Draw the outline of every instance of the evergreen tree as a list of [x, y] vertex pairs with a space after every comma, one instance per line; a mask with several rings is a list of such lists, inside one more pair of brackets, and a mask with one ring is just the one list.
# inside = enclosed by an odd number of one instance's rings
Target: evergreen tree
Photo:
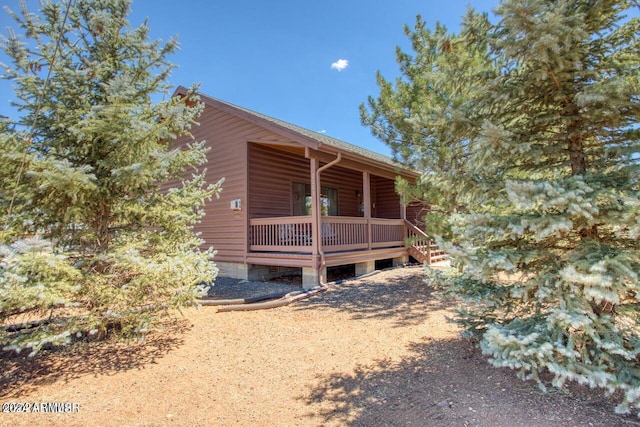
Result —
[[[496, 67], [486, 54], [486, 43], [471, 43], [463, 32], [459, 35], [449, 33], [443, 25], [436, 23], [434, 30], [430, 30], [419, 15], [413, 30], [405, 26], [405, 34], [410, 39], [413, 55], [396, 48], [396, 57], [402, 75], [392, 83], [379, 74], [376, 79], [381, 92], [377, 98], [369, 97], [367, 105], [360, 106], [362, 124], [370, 127], [373, 134], [392, 148], [395, 158], [404, 164], [421, 172], [421, 177], [414, 186], [400, 177], [395, 184], [405, 203], [417, 201], [426, 203], [429, 207], [424, 219], [427, 233], [431, 235], [449, 236], [448, 218], [451, 214], [465, 209], [466, 202], [462, 193], [468, 178], [468, 158], [473, 146], [477, 132], [477, 124], [481, 117], [473, 107], [473, 96]], [[489, 26], [488, 17], [469, 10], [464, 20], [463, 28], [469, 25]]]
[[[150, 41], [147, 23], [132, 29], [127, 20], [131, 0], [79, 0], [75, 2], [42, 2], [40, 14], [11, 12], [22, 34], [11, 32], [0, 41], [13, 63], [5, 66], [4, 78], [14, 82], [20, 116], [14, 129], [3, 128], [0, 138], [0, 177], [3, 183], [0, 193], [3, 226], [0, 253], [0, 321], [13, 324], [25, 319], [38, 321], [1, 330], [0, 341], [6, 349], [30, 348], [33, 354], [46, 343], [66, 343], [72, 335], [104, 333], [113, 328], [126, 335], [141, 335], [171, 308], [192, 304], [205, 283], [213, 281], [218, 270], [211, 261], [213, 250], [199, 251], [202, 242], [191, 229], [202, 215], [201, 205], [220, 190], [220, 184], [206, 186], [202, 173], [193, 175], [191, 180], [181, 180], [185, 173], [206, 161], [206, 150], [202, 142], [195, 142], [183, 149], [171, 149], [173, 139], [187, 134], [203, 108], [193, 90], [183, 97], [169, 97], [167, 79], [174, 66], [166, 58], [179, 47], [176, 38], [165, 43]], [[164, 93], [164, 100], [154, 101]]]
[[443, 289], [467, 301], [457, 315], [467, 333], [478, 338], [483, 351], [495, 366], [516, 369], [523, 378], [539, 379], [540, 372], [547, 370], [553, 375], [552, 385], [560, 388], [568, 380], [624, 395], [616, 410], [624, 413], [640, 406], [640, 221], [640, 131], [638, 124], [640, 93], [640, 20], [624, 16], [636, 3], [624, 0], [503, 0], [496, 10], [499, 22], [491, 27], [470, 21], [464, 32], [466, 40], [486, 44], [488, 57], [499, 67], [495, 76], [488, 75], [482, 91], [471, 91], [468, 111], [481, 117], [472, 123], [473, 149], [469, 151], [462, 195], [466, 203], [466, 211], [450, 216], [451, 237], [445, 247], [454, 261], [465, 265], [464, 272], [434, 281]]

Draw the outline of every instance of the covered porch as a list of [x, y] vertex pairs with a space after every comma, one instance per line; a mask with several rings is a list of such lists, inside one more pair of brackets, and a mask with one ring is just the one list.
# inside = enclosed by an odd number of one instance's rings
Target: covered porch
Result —
[[[270, 143], [259, 143], [251, 146], [250, 157], [254, 162], [249, 175], [254, 193], [250, 195], [246, 262], [252, 264], [303, 268], [303, 283], [313, 285], [326, 280], [326, 267], [355, 264], [357, 275], [372, 271], [375, 260], [392, 259], [396, 263], [407, 262], [410, 255], [422, 262], [431, 262], [435, 249], [425, 234], [415, 226], [395, 190], [395, 178], [399, 172], [391, 168], [381, 168], [379, 163], [372, 165], [346, 157], [341, 153], [330, 154], [306, 148], [303, 157], [289, 147], [276, 146]], [[289, 178], [272, 174], [280, 165], [285, 165], [286, 169], [281, 169]], [[270, 170], [262, 166], [267, 163], [274, 165]]]
[[[280, 252], [310, 254], [321, 251], [328, 253], [369, 250], [388, 248], [405, 248], [408, 243], [407, 239], [411, 238], [412, 244], [421, 244], [415, 240], [426, 239], [425, 235], [403, 219], [394, 219], [326, 216], [320, 217], [320, 232], [316, 233], [312, 216], [294, 216], [286, 217], [250, 219], [250, 243], [249, 248], [251, 252]], [[314, 237], [318, 241], [319, 245], [314, 245]]]
[[250, 220], [250, 240], [248, 262], [261, 265], [276, 265], [290, 267], [301, 267], [303, 271], [303, 281], [310, 285], [326, 278], [326, 268], [340, 265], [355, 264], [357, 276], [374, 270], [375, 260], [392, 259], [396, 265], [408, 262], [410, 256], [421, 262], [431, 263], [442, 259], [442, 253], [422, 231], [406, 220], [402, 219], [393, 219], [320, 216], [320, 233], [314, 233], [314, 224], [311, 216], [294, 216], [254, 219]]

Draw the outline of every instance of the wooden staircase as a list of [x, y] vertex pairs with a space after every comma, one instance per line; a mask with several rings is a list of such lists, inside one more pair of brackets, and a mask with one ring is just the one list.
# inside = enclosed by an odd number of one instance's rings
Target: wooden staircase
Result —
[[421, 230], [409, 222], [405, 221], [406, 240], [408, 248], [408, 254], [421, 263], [426, 263], [429, 265], [446, 259], [446, 253], [442, 250]]

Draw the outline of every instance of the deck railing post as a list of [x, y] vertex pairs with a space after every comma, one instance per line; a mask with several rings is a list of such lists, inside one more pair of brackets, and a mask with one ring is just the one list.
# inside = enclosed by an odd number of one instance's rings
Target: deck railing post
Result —
[[320, 252], [321, 238], [319, 214], [319, 191], [316, 172], [318, 168], [318, 159], [314, 158], [310, 158], [310, 165], [311, 192], [312, 200], [311, 210], [312, 228], [312, 254], [315, 256]]
[[371, 250], [372, 246], [372, 235], [371, 224], [370, 220], [372, 215], [371, 206], [371, 188], [370, 171], [363, 171], [363, 215], [367, 221], [367, 237], [368, 249]]

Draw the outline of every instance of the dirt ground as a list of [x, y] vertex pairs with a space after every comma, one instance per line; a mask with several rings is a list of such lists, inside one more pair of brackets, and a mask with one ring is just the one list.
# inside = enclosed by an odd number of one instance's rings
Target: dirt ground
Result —
[[422, 282], [421, 268], [401, 268], [342, 283], [325, 293], [282, 308], [262, 311], [219, 313], [212, 307], [187, 310], [182, 317], [149, 336], [146, 345], [119, 343], [83, 344], [70, 351], [43, 353], [34, 360], [0, 355], [0, 403], [37, 403], [65, 402], [79, 405], [74, 413], [0, 413], [1, 426], [210, 426], [342, 426], [611, 426], [640, 425], [636, 416], [625, 417], [613, 414], [614, 402], [593, 391], [576, 386], [542, 395], [535, 384], [518, 380], [512, 371], [493, 369], [470, 343], [458, 337], [458, 328], [446, 320], [452, 313], [451, 303], [439, 302]]

